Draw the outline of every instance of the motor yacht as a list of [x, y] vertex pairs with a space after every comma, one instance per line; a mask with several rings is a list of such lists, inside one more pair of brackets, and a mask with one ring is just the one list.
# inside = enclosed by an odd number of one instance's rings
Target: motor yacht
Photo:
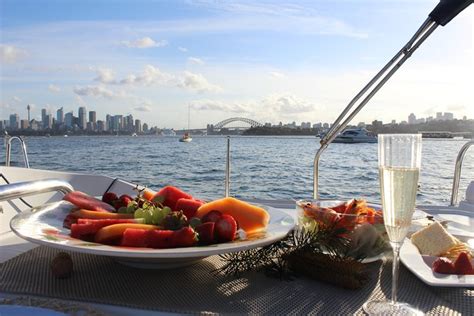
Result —
[[347, 129], [336, 137], [333, 142], [336, 143], [376, 143], [377, 141], [377, 137], [364, 128], [358, 128], [356, 129]]

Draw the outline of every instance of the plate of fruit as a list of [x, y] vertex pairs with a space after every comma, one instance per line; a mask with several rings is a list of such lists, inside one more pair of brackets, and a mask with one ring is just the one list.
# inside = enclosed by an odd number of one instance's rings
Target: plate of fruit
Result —
[[144, 268], [171, 268], [188, 265], [209, 256], [250, 249], [267, 245], [285, 237], [295, 224], [294, 218], [284, 211], [267, 206], [251, 204], [235, 198], [228, 197], [208, 202], [204, 202], [173, 186], [167, 186], [157, 192], [149, 190], [140, 190], [135, 197], [127, 195], [118, 196], [112, 192], [107, 192], [100, 199], [78, 191], [66, 194], [62, 201], [47, 204], [16, 215], [10, 222], [11, 229], [19, 236], [31, 242], [66, 250], [113, 257], [121, 263]]
[[474, 239], [472, 236], [454, 235], [450, 234], [439, 222], [435, 222], [411, 235], [411, 237], [406, 239], [401, 248], [400, 253], [400, 258], [406, 267], [424, 282], [432, 286], [455, 287], [474, 287], [474, 264], [473, 255]]

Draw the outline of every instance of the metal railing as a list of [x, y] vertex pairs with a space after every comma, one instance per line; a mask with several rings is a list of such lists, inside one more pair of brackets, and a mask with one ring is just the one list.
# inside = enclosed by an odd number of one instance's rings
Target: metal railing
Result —
[[6, 201], [27, 196], [50, 192], [58, 191], [66, 194], [74, 190], [72, 186], [67, 182], [59, 180], [53, 179], [47, 180], [40, 180], [36, 181], [22, 182], [10, 184], [0, 186], [0, 201]]
[[474, 145], [474, 140], [466, 143], [460, 150], [457, 157], [455, 165], [455, 169], [454, 173], [453, 182], [450, 205], [454, 206], [457, 204], [458, 200], [458, 195], [460, 180], [461, 172], [462, 168], [463, 160], [468, 149], [473, 145]]
[[24, 140], [21, 136], [14, 136], [12, 137], [7, 135], [5, 136], [6, 148], [6, 153], [5, 166], [10, 166], [11, 160], [11, 148], [12, 142], [17, 139], [20, 143], [23, 155], [25, 166], [26, 168], [30, 168], [29, 161], [27, 153], [26, 144]]

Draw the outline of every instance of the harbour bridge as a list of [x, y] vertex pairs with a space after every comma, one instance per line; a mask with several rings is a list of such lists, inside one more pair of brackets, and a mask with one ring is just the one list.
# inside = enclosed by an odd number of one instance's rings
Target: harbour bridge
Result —
[[[245, 124], [250, 126], [234, 126], [228, 127], [228, 129], [236, 132], [240, 131], [245, 130], [251, 127], [260, 127], [265, 125], [252, 119], [241, 117], [232, 117], [234, 118], [229, 118], [221, 121], [215, 124], [208, 124], [207, 128], [203, 129], [192, 129], [188, 131], [191, 133], [202, 133], [207, 132], [207, 134], [219, 133], [221, 131], [225, 128], [230, 124], [237, 122], [245, 123]], [[175, 131], [179, 133], [182, 132], [184, 133], [184, 130], [182, 131]]]
[[222, 121], [221, 121], [214, 125], [213, 126], [214, 129], [221, 129], [227, 125], [234, 122], [242, 122], [250, 125], [250, 127], [259, 127], [263, 126], [263, 124], [256, 121], [248, 118], [239, 117], [235, 117], [233, 118], [226, 119]]

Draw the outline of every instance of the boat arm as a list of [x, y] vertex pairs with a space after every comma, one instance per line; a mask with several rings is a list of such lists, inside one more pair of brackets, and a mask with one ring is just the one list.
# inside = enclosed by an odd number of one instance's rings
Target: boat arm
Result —
[[[313, 166], [314, 171], [313, 178], [313, 198], [318, 200], [319, 196], [318, 180], [319, 176], [319, 160], [321, 155], [328, 146], [345, 128], [370, 100], [414, 52], [431, 34], [439, 25], [444, 26], [463, 10], [471, 4], [474, 0], [441, 0], [413, 36], [402, 48], [363, 88], [349, 103], [331, 126], [329, 130], [320, 142], [320, 147], [315, 155]], [[349, 112], [354, 105], [359, 102], [353, 111]], [[359, 100], [364, 97], [360, 103]]]

